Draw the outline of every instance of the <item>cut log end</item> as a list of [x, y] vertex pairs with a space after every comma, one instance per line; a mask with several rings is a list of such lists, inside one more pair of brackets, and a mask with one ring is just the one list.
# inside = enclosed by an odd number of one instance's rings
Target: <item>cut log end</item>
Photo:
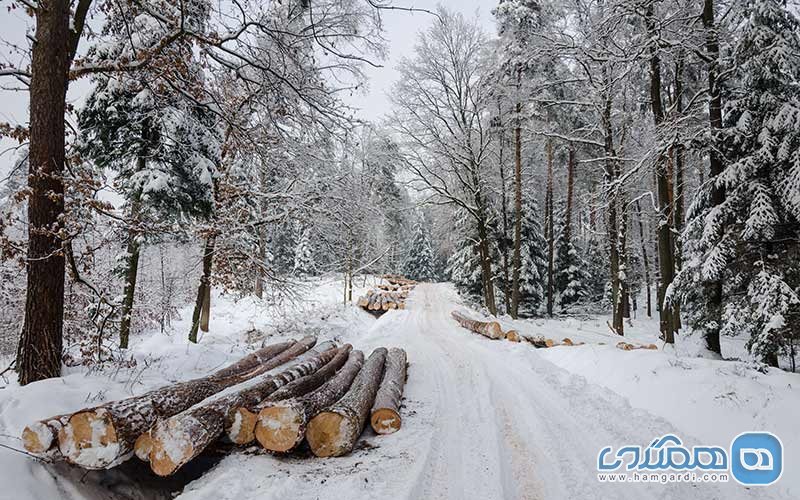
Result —
[[27, 451], [33, 454], [42, 454], [50, 450], [56, 438], [52, 431], [52, 429], [42, 422], [37, 422], [25, 427], [22, 434], [22, 439], [24, 447]]
[[506, 333], [506, 339], [513, 342], [520, 342], [520, 336], [518, 332], [514, 330], [511, 330]]
[[235, 412], [231, 428], [228, 433], [230, 440], [236, 444], [243, 445], [250, 443], [255, 439], [255, 428], [257, 421], [257, 414], [243, 407], [238, 407]]
[[146, 462], [149, 461], [150, 454], [153, 446], [153, 442], [150, 429], [140, 435], [137, 439], [134, 446], [134, 452], [137, 457], [141, 460]]
[[259, 413], [254, 435], [258, 441], [265, 449], [275, 452], [287, 452], [293, 449], [303, 438], [303, 420], [301, 414], [291, 406], [277, 405], [263, 408]]
[[318, 457], [330, 457], [341, 456], [347, 452], [347, 445], [348, 439], [345, 435], [348, 433], [349, 425], [348, 419], [344, 416], [338, 413], [330, 411], [324, 411], [316, 416], [309, 422], [306, 434], [306, 439], [313, 453]]
[[382, 408], [374, 411], [371, 416], [371, 426], [376, 433], [382, 435], [391, 434], [399, 430], [401, 426], [401, 419], [399, 415], [395, 410], [388, 408]]
[[172, 421], [168, 421], [168, 432], [162, 433], [155, 431], [151, 439], [151, 450], [149, 458], [151, 468], [154, 473], [163, 477], [168, 476], [172, 474], [194, 455], [194, 448], [189, 435], [174, 425]]
[[100, 408], [95, 410], [84, 411], [73, 414], [66, 425], [59, 430], [59, 451], [68, 461], [88, 469], [103, 469], [112, 466], [119, 458], [119, 445], [116, 431], [109, 413]]

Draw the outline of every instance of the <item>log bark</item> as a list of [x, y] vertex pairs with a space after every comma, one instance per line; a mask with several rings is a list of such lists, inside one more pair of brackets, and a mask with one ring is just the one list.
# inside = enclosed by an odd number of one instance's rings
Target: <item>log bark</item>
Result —
[[255, 436], [258, 441], [265, 449], [276, 452], [288, 452], [295, 448], [304, 438], [309, 420], [322, 410], [338, 401], [348, 390], [363, 366], [364, 356], [361, 351], [351, 351], [346, 363], [338, 373], [321, 387], [313, 392], [301, 397], [278, 402], [268, 401], [260, 405], [255, 430]]
[[237, 408], [231, 425], [226, 428], [226, 434], [232, 442], [241, 445], [247, 444], [255, 440], [255, 429], [261, 404], [270, 401], [277, 401], [299, 397], [315, 390], [333, 377], [336, 371], [344, 365], [348, 358], [352, 347], [349, 343], [339, 349], [332, 360], [315, 372], [292, 382], [280, 388], [254, 408], [241, 407]]
[[370, 414], [370, 422], [373, 429], [377, 434], [390, 434], [399, 430], [402, 422], [399, 412], [403, 391], [406, 380], [406, 363], [407, 359], [406, 352], [402, 349], [394, 347], [389, 350], [386, 359], [384, 375], [377, 392]]
[[368, 417], [382, 378], [387, 351], [384, 347], [374, 350], [350, 388], [344, 396], [335, 404], [317, 415], [309, 422], [306, 434], [306, 438], [313, 453], [319, 457], [341, 456], [352, 451], [363, 429]]
[[313, 337], [307, 337], [293, 344], [283, 343], [267, 347], [207, 377], [192, 380], [157, 389], [139, 396], [111, 402], [97, 407], [86, 409], [71, 415], [67, 424], [59, 432], [59, 451], [70, 462], [88, 469], [103, 469], [113, 467], [131, 457], [137, 439], [160, 419], [172, 416], [225, 389], [284, 364], [312, 347], [317, 340]]
[[235, 387], [223, 394], [213, 397], [169, 418], [159, 421], [150, 432], [151, 449], [149, 459], [151, 468], [158, 476], [167, 476], [172, 474], [199, 454], [221, 435], [227, 427], [231, 426], [235, 417], [235, 410], [240, 407], [253, 407], [284, 385], [312, 373], [330, 361], [337, 353], [338, 349], [329, 349], [323, 353], [300, 362], [277, 374], [258, 378], [254, 383], [247, 383], [241, 390]]
[[492, 339], [498, 339], [504, 336], [500, 324], [496, 322], [483, 322], [471, 319], [454, 310], [451, 314], [454, 319], [463, 327]]

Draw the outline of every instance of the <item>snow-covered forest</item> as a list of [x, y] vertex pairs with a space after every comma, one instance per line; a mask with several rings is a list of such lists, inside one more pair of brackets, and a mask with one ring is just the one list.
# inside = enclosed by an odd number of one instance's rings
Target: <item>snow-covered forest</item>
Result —
[[[437, 363], [417, 335], [436, 323], [448, 332], [456, 326], [430, 314], [448, 315], [455, 304], [521, 333], [572, 338], [541, 358], [594, 383], [619, 364], [631, 370], [596, 383], [701, 439], [709, 429], [685, 424], [684, 413], [726, 411], [703, 406], [718, 397], [686, 388], [692, 403], [672, 399], [664, 406], [636, 398], [656, 386], [631, 389], [625, 381], [681, 366], [693, 375], [672, 374], [687, 385], [707, 383], [741, 397], [740, 415], [773, 401], [788, 413], [800, 411], [796, 392], [761, 401], [764, 391], [793, 386], [800, 343], [800, 8], [789, 0], [490, 0], [475, 14], [448, 2], [384, 0], [0, 0], [0, 100], [26, 103], [23, 119], [0, 113], [0, 382], [22, 407], [59, 389], [50, 380], [63, 380], [75, 393], [35, 418], [63, 413], [94, 401], [70, 377], [87, 377], [94, 392], [121, 373], [130, 375], [99, 402], [200, 375], [274, 337], [318, 334], [375, 347], [402, 344], [402, 317], [415, 338], [408, 341], [410, 405], [421, 418], [431, 420], [413, 371], [418, 353], [421, 374]], [[359, 297], [383, 275], [400, 275], [423, 284], [408, 290], [408, 310], [390, 310], [377, 321], [358, 307]], [[395, 74], [385, 93], [386, 113], [367, 116], [358, 102], [374, 91], [369, 78], [391, 61]], [[660, 351], [583, 358], [580, 353], [620, 341], [654, 343]], [[782, 418], [733, 419], [724, 430], [787, 429]], [[385, 28], [388, 19], [405, 19], [410, 50], [397, 52]], [[592, 487], [561, 486], [530, 498], [592, 498]], [[514, 368], [546, 381], [552, 372], [503, 348]], [[579, 409], [613, 419], [612, 404], [588, 397]], [[408, 491], [408, 498], [436, 498], [436, 481]], [[518, 477], [501, 497], [528, 498]], [[12, 427], [29, 423], [6, 416], [0, 390], [0, 422]], [[784, 485], [773, 498], [800, 494], [799, 484]], [[425, 440], [427, 424], [410, 424], [417, 443]], [[170, 355], [189, 368], [184, 375], [168, 368]], [[14, 495], [20, 499], [52, 494], [47, 488]], [[211, 493], [209, 481], [197, 485], [198, 499]], [[230, 468], [218, 473], [225, 484], [236, 483]], [[660, 422], [647, 416], [645, 430], [662, 430]], [[651, 490], [626, 490], [637, 498], [650, 498]], [[743, 372], [764, 380], [745, 387]], [[742, 488], [717, 495], [745, 498]], [[354, 490], [342, 484], [337, 492], [347, 498]], [[527, 379], [525, 390], [547, 392]], [[608, 436], [629, 438], [616, 427]], [[497, 368], [503, 357], [486, 355]], [[487, 425], [475, 414], [466, 421]], [[440, 497], [459, 498], [458, 489]]]

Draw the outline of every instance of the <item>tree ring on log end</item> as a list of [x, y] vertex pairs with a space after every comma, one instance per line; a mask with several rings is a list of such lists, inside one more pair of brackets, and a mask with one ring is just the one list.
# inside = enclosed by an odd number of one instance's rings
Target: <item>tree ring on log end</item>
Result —
[[265, 449], [277, 452], [287, 452], [294, 448], [302, 436], [302, 422], [300, 414], [290, 406], [271, 406], [262, 409], [258, 416], [258, 424], [255, 429], [256, 438]]
[[399, 430], [401, 426], [401, 419], [397, 412], [389, 408], [381, 408], [374, 411], [371, 416], [371, 426], [376, 433], [382, 435], [391, 434]]

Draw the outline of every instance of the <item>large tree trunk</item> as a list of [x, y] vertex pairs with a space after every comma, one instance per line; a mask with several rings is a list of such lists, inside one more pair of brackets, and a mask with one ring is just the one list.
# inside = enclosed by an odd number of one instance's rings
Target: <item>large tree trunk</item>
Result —
[[504, 337], [501, 326], [498, 322], [484, 322], [472, 319], [456, 311], [452, 311], [451, 316], [464, 328], [492, 339], [499, 339]]
[[65, 269], [65, 263], [61, 237], [61, 217], [64, 212], [64, 189], [62, 177], [65, 158], [65, 105], [70, 59], [70, 2], [66, 0], [41, 0], [36, 11], [36, 30], [32, 53], [30, 90], [30, 123], [28, 221], [27, 284], [24, 321], [17, 353], [16, 367], [21, 385], [60, 375], [61, 364]]
[[267, 402], [296, 398], [311, 392], [315, 390], [332, 378], [337, 370], [347, 361], [352, 348], [349, 343], [338, 349], [336, 356], [324, 366], [312, 374], [294, 381], [280, 388], [254, 408], [239, 407], [235, 411], [236, 413], [230, 426], [226, 428], [226, 434], [231, 441], [240, 445], [247, 444], [255, 440], [255, 428], [258, 418], [258, 412]]
[[341, 456], [352, 451], [363, 429], [368, 417], [383, 375], [385, 360], [388, 351], [384, 348], [379, 348], [374, 350], [350, 388], [343, 398], [332, 406], [317, 415], [309, 422], [306, 434], [306, 438], [313, 453], [319, 457]]
[[[507, 188], [508, 184], [506, 176], [504, 159], [505, 134], [502, 122], [498, 122], [498, 127], [500, 131], [499, 148], [499, 157], [498, 162], [499, 166], [501, 197], [502, 235], [502, 240], [501, 253], [503, 272], [503, 298], [506, 311], [511, 315], [513, 310], [511, 301], [513, 286], [511, 274], [511, 264], [509, 261], [509, 249], [508, 245], [509, 237], [509, 225], [508, 202]], [[497, 119], [501, 121], [502, 108], [498, 99], [498, 112]]]
[[254, 384], [247, 384], [240, 390], [228, 393], [222, 396], [213, 398], [166, 419], [160, 420], [150, 432], [151, 448], [149, 459], [152, 470], [159, 476], [171, 475], [199, 454], [220, 436], [226, 428], [231, 426], [236, 415], [235, 410], [240, 407], [253, 408], [276, 390], [289, 383], [312, 373], [330, 361], [339, 350], [334, 348], [294, 364], [277, 374], [259, 378]]
[[138, 438], [160, 419], [177, 414], [224, 389], [242, 382], [284, 364], [312, 347], [317, 340], [313, 337], [307, 337], [298, 342], [275, 344], [244, 358], [238, 362], [209, 376], [180, 383], [154, 390], [139, 396], [112, 402], [75, 413], [69, 419], [68, 424], [59, 431], [59, 448], [63, 456], [70, 462], [89, 469], [102, 469], [112, 467], [130, 458]]
[[[140, 245], [138, 241], [138, 231], [135, 229], [139, 221], [140, 203], [138, 194], [135, 194], [131, 202], [130, 223], [132, 227], [128, 230], [127, 259], [125, 274], [125, 281], [120, 328], [120, 348], [128, 348], [130, 331], [138, 272], [140, 252]], [[144, 158], [139, 157], [139, 171], [144, 170]]]
[[[668, 157], [659, 157], [656, 166], [656, 174], [659, 214], [658, 237], [658, 251], [660, 276], [658, 293], [661, 337], [668, 343], [674, 343], [674, 336], [675, 328], [674, 323], [675, 315], [673, 307], [666, 307], [664, 302], [667, 290], [674, 278], [675, 268], [672, 216], [673, 201], [672, 197], [671, 152]], [[662, 105], [660, 61], [659, 49], [654, 43], [650, 43], [650, 90], [651, 106], [654, 118], [654, 122], [657, 129], [661, 127], [664, 121], [664, 113]], [[649, 37], [655, 36], [655, 28], [654, 9], [651, 3], [647, 9], [645, 21]]]
[[[515, 164], [514, 187], [514, 211], [515, 215], [513, 265], [512, 277], [513, 281], [512, 286], [512, 305], [511, 316], [516, 319], [518, 315], [520, 299], [521, 244], [522, 210], [522, 173], [521, 134], [521, 119], [520, 115], [522, 111], [521, 103], [517, 101], [516, 108], [517, 119], [515, 130]], [[519, 88], [521, 70], [518, 69], [517, 74], [517, 82]]]
[[621, 312], [617, 319], [619, 323], [616, 326], [618, 332], [624, 332], [623, 318], [630, 318], [630, 288], [629, 279], [630, 271], [628, 267], [629, 263], [627, 248], [627, 239], [629, 215], [629, 209], [626, 197], [622, 188], [620, 188], [619, 208], [620, 212], [619, 241], [618, 246], [619, 250], [620, 268], [620, 285], [619, 303], [618, 308]]
[[492, 315], [497, 315], [492, 269], [491, 255], [488, 230], [484, 219], [478, 220], [479, 244], [479, 249], [483, 289], [484, 293], [484, 301], [486, 306]]
[[552, 140], [548, 138], [546, 143], [547, 173], [546, 200], [546, 235], [548, 247], [548, 259], [546, 300], [547, 314], [552, 317], [554, 308], [554, 296], [555, 288], [554, 277], [555, 232], [554, 215], [553, 171], [553, 149]]
[[564, 233], [565, 231], [564, 241], [571, 241], [572, 235], [573, 204], [574, 192], [575, 164], [575, 151], [573, 147], [570, 147], [568, 151], [567, 176], [567, 186], [566, 203], [565, 222]]
[[[706, 31], [706, 51], [709, 61], [707, 65], [709, 96], [709, 125], [711, 136], [711, 146], [709, 151], [710, 165], [710, 182], [713, 182], [711, 197], [711, 207], [720, 206], [725, 200], [725, 194], [724, 187], [718, 181], [718, 176], [722, 173], [724, 168], [721, 156], [716, 147], [716, 134], [722, 127], [722, 103], [718, 79], [719, 51], [718, 37], [715, 26], [714, 0], [704, 0], [704, 6], [702, 16], [703, 25]], [[703, 325], [706, 347], [711, 351], [721, 355], [720, 332], [722, 309], [722, 281], [718, 279], [710, 282], [705, 285], [706, 310], [710, 316]]]
[[208, 332], [208, 325], [210, 314], [210, 302], [211, 278], [216, 236], [209, 236], [204, 247], [203, 262], [203, 270], [193, 313], [191, 327], [189, 335], [189, 341], [197, 343], [198, 328]]
[[604, 152], [606, 156], [604, 167], [604, 186], [607, 209], [607, 240], [609, 251], [609, 262], [612, 298], [612, 323], [614, 331], [619, 335], [624, 335], [623, 312], [620, 307], [622, 291], [620, 276], [621, 266], [621, 258], [619, 245], [618, 196], [619, 186], [617, 186], [619, 175], [614, 144], [614, 137], [611, 119], [612, 101], [612, 92], [610, 76], [605, 68], [605, 83], [607, 87], [604, 99], [604, 108], [601, 117], [601, 123], [604, 134]]
[[640, 243], [643, 259], [644, 274], [646, 286], [647, 317], [652, 317], [651, 283], [649, 256], [647, 251], [647, 247], [645, 239], [645, 233], [642, 214], [638, 199], [635, 202], [636, 218], [637, 216], [640, 238]]
[[383, 379], [376, 394], [375, 400], [371, 410], [370, 422], [373, 429], [377, 434], [390, 434], [399, 430], [401, 426], [401, 420], [399, 412], [406, 378], [406, 365], [407, 359], [406, 352], [402, 349], [394, 347], [388, 350]]
[[339, 400], [348, 390], [363, 366], [364, 356], [362, 352], [357, 350], [351, 352], [344, 366], [334, 377], [317, 390], [302, 397], [278, 402], [266, 402], [260, 409], [255, 429], [255, 437], [265, 449], [276, 452], [288, 452], [295, 448], [304, 438], [309, 420], [321, 411]]

